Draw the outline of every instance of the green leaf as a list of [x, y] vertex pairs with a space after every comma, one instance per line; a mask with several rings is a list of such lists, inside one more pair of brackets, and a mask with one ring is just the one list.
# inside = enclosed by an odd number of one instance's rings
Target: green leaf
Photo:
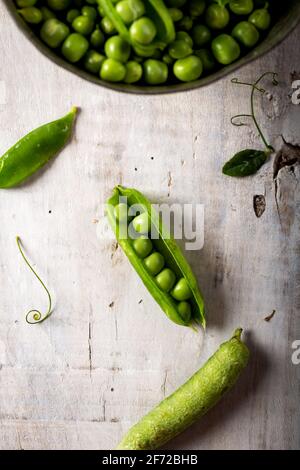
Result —
[[259, 150], [250, 149], [246, 149], [239, 152], [232, 157], [223, 167], [222, 172], [226, 175], [234, 177], [243, 177], [251, 175], [257, 172], [266, 161], [269, 154], [263, 151]]

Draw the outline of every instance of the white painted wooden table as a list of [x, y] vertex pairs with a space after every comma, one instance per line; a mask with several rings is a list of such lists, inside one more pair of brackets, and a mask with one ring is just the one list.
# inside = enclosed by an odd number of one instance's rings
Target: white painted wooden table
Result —
[[[221, 164], [234, 152], [245, 146], [261, 146], [252, 127], [236, 129], [229, 124], [230, 115], [248, 110], [248, 90], [232, 86], [228, 78], [206, 88], [185, 94], [143, 97], [114, 93], [88, 83], [61, 69], [42, 56], [18, 31], [1, 3], [0, 10], [0, 45], [1, 51], [0, 154], [31, 128], [63, 115], [74, 103], [82, 108], [77, 124], [75, 138], [59, 157], [38, 177], [22, 188], [1, 192], [0, 201], [0, 449], [112, 449], [130, 425], [188, 378], [238, 325], [245, 327], [252, 354], [251, 363], [236, 388], [201, 421], [167, 446], [174, 449], [287, 449], [300, 447], [300, 416], [299, 405], [300, 367], [291, 364], [292, 342], [300, 338], [299, 195], [300, 166], [286, 167], [278, 173], [276, 205], [272, 163], [268, 163], [257, 176], [242, 181], [222, 177]], [[205, 337], [171, 323], [149, 295], [123, 254], [112, 242], [97, 239], [97, 227], [101, 222], [101, 205], [117, 183], [139, 188], [154, 201], [203, 203], [205, 207], [205, 245], [199, 253], [187, 253], [203, 290], [207, 302], [208, 328]], [[300, 76], [299, 28], [286, 41], [269, 54], [238, 72], [242, 79], [255, 80], [264, 70], [280, 71], [280, 86], [260, 115], [269, 127], [269, 136], [278, 149], [281, 145], [280, 134], [299, 144], [300, 107], [290, 103], [291, 80]], [[45, 294], [20, 258], [15, 241], [17, 233], [21, 236], [29, 256], [54, 293], [56, 301], [53, 316], [41, 325], [30, 326], [25, 323], [25, 312], [32, 307], [46, 307]], [[266, 195], [266, 210], [260, 219], [255, 217], [252, 197], [257, 194]], [[274, 309], [276, 313], [270, 322], [263, 321]]]

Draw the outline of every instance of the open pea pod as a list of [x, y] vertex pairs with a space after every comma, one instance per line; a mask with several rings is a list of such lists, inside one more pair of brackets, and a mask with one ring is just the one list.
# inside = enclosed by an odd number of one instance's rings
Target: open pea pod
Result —
[[145, 0], [146, 16], [152, 19], [156, 26], [157, 30], [156, 40], [148, 45], [142, 45], [133, 40], [131, 37], [128, 29], [121, 17], [117, 12], [114, 5], [111, 0], [98, 0], [99, 5], [101, 6], [107, 17], [111, 20], [119, 34], [129, 43], [134, 47], [139, 49], [142, 54], [148, 55], [152, 53], [157, 49], [163, 49], [164, 47], [175, 39], [175, 31], [174, 24], [169, 12], [164, 3], [163, 0]]
[[[205, 328], [206, 323], [203, 297], [199, 289], [197, 281], [190, 266], [179, 247], [169, 232], [163, 224], [161, 216], [156, 212], [147, 198], [137, 190], [118, 186], [114, 188], [112, 196], [108, 199], [106, 207], [107, 217], [120, 245], [136, 271], [151, 294], [169, 318], [174, 322], [180, 325], [191, 326], [193, 322], [200, 324]], [[151, 240], [155, 251], [159, 252], [164, 258], [166, 267], [172, 270], [175, 274], [177, 280], [184, 278], [188, 285], [191, 293], [191, 297], [189, 301], [191, 305], [191, 318], [187, 320], [179, 313], [178, 307], [178, 303], [169, 292], [164, 292], [158, 285], [154, 276], [150, 274], [146, 268], [144, 261], [137, 254], [133, 246], [133, 240], [129, 237], [124, 237], [124, 230], [121, 229], [121, 222], [116, 218], [115, 208], [125, 199], [129, 209], [133, 205], [141, 208], [142, 212], [147, 212], [151, 225], [151, 234], [157, 234]]]

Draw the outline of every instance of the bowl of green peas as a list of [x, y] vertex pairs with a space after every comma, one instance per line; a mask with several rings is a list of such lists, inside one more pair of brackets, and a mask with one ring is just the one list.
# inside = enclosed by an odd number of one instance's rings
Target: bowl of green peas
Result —
[[300, 21], [300, 2], [296, 0], [281, 2], [258, 0], [4, 0], [17, 25], [39, 50], [56, 63], [83, 78], [102, 86], [119, 91], [143, 94], [155, 94], [191, 90], [211, 83], [267, 52], [285, 38]]

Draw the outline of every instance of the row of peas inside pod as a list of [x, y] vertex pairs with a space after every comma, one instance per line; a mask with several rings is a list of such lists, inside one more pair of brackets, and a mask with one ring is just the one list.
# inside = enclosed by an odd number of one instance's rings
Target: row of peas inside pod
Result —
[[151, 85], [169, 84], [193, 81], [235, 61], [258, 44], [270, 27], [272, 21], [267, 2], [260, 0], [27, 0], [15, 0], [19, 13], [48, 47], [55, 50], [68, 61], [108, 82], [123, 82], [128, 84]]
[[162, 253], [155, 249], [153, 242], [149, 236], [153, 231], [149, 214], [145, 211], [132, 218], [129, 215], [128, 205], [121, 202], [114, 209], [114, 214], [116, 219], [120, 224], [119, 233], [125, 226], [124, 237], [128, 236], [136, 255], [142, 260], [146, 269], [151, 276], [153, 276], [158, 287], [163, 293], [168, 293], [172, 296], [174, 300], [178, 302], [177, 307], [178, 313], [187, 324], [191, 320], [192, 312], [192, 308], [189, 301], [193, 296], [187, 281], [184, 277], [177, 278], [175, 272], [167, 266], [166, 261]]

